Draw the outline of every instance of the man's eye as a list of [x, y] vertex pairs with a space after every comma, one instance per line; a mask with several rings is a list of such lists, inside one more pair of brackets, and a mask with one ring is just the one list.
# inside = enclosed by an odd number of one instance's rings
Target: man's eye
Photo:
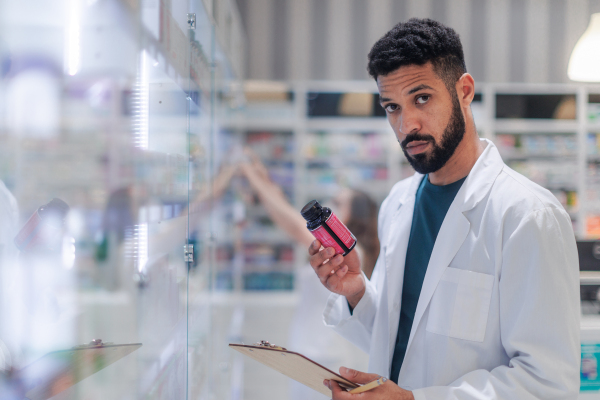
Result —
[[397, 110], [398, 108], [399, 107], [395, 104], [388, 104], [384, 107], [387, 112], [390, 113]]
[[430, 96], [428, 95], [421, 95], [416, 98], [416, 103], [419, 104], [424, 104], [429, 100]]

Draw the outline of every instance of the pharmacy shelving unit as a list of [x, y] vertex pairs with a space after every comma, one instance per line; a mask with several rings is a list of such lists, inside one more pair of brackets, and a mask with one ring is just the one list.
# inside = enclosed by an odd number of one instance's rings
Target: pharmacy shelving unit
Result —
[[[256, 148], [278, 182], [282, 184], [291, 201], [299, 208], [314, 197], [327, 203], [341, 187], [347, 186], [365, 190], [381, 202], [394, 183], [413, 173], [402, 153], [381, 108], [377, 104], [376, 86], [370, 81], [309, 81], [288, 83], [274, 82], [253, 82], [248, 85], [246, 106], [240, 110], [228, 112], [225, 129], [237, 136], [240, 142]], [[477, 85], [472, 110], [479, 135], [495, 142], [508, 165], [554, 193], [571, 215], [577, 238], [584, 239], [600, 237], [600, 86], [589, 85], [529, 84], [499, 84], [483, 83]], [[289, 269], [289, 249], [295, 246], [273, 226], [258, 225], [254, 222], [269, 220], [257, 205], [248, 209], [247, 215], [252, 232], [247, 236], [257, 238], [261, 229], [267, 232], [265, 242], [274, 241], [273, 247], [288, 243], [285, 260]], [[295, 248], [293, 258], [296, 269], [306, 263], [305, 250]], [[266, 282], [262, 289], [279, 288]], [[270, 269], [267, 260], [261, 267], [266, 271]], [[252, 258], [247, 253], [243, 259]], [[282, 263], [274, 260], [273, 265]]]
[[483, 84], [482, 88], [481, 117], [477, 126], [481, 133], [495, 142], [506, 163], [519, 172], [553, 192], [561, 202], [572, 218], [577, 239], [597, 238], [599, 233], [592, 224], [600, 210], [596, 205], [598, 201], [597, 183], [593, 179], [596, 168], [596, 158], [597, 150], [596, 137], [598, 130], [598, 87], [589, 85], [501, 85]]

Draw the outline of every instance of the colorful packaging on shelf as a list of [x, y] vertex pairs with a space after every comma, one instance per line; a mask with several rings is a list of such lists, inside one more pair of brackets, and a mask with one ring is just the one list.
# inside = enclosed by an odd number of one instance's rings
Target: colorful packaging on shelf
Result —
[[600, 103], [589, 103], [587, 108], [588, 112], [588, 121], [591, 122], [596, 122], [600, 121]]
[[600, 344], [582, 344], [581, 349], [582, 353], [581, 362], [581, 371], [580, 375], [581, 383], [580, 391], [596, 391], [600, 390], [600, 378], [598, 375], [598, 360], [600, 356]]

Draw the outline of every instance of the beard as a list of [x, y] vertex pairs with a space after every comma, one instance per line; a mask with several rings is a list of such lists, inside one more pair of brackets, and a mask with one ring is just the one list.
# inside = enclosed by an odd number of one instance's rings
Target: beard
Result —
[[[400, 144], [403, 151], [408, 161], [415, 171], [422, 174], [427, 174], [435, 172], [442, 168], [449, 160], [464, 137], [466, 126], [464, 117], [462, 113], [456, 92], [454, 92], [452, 100], [453, 106], [451, 118], [444, 131], [439, 145], [432, 135], [419, 133], [409, 134], [406, 137]], [[425, 152], [414, 155], [409, 155], [406, 150], [406, 145], [413, 141], [429, 141], [433, 147], [429, 153]]]

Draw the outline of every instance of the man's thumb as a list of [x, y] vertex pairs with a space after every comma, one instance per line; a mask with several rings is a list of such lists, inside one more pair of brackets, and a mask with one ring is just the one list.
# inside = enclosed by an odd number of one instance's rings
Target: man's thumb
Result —
[[343, 367], [340, 367], [340, 372], [341, 376], [350, 381], [355, 383], [364, 384], [378, 379], [380, 375], [374, 374], [366, 373], [347, 368]]

